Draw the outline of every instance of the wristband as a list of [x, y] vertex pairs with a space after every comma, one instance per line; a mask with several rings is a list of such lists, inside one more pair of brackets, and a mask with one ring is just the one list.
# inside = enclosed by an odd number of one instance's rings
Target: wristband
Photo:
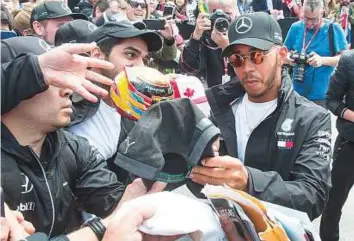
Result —
[[100, 241], [103, 239], [104, 234], [106, 230], [106, 229], [102, 222], [102, 219], [98, 217], [94, 217], [86, 221], [82, 226], [83, 227], [90, 227], [93, 232], [94, 232], [98, 239]]

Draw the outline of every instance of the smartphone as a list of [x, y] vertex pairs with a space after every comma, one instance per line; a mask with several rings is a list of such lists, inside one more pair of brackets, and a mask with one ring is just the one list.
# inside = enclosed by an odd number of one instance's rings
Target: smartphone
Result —
[[145, 23], [146, 27], [146, 29], [151, 30], [163, 30], [165, 27], [165, 20], [160, 20], [148, 19], [144, 19], [143, 22]]
[[166, 5], [164, 8], [163, 13], [163, 17], [169, 17], [169, 16], [173, 18], [175, 17], [175, 7], [173, 6]]

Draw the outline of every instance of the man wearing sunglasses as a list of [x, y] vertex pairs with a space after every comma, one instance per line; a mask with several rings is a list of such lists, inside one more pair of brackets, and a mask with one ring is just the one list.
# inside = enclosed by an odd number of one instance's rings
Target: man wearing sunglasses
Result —
[[324, 11], [324, 0], [305, 0], [303, 8], [303, 13], [304, 19], [293, 24], [288, 33], [285, 41], [285, 45], [290, 52], [296, 52], [296, 54], [290, 54], [287, 63], [294, 66], [293, 71], [293, 82], [295, 91], [301, 95], [325, 108], [325, 95], [329, 85], [330, 76], [338, 62], [339, 56], [348, 46], [344, 33], [340, 25], [336, 23], [331, 24], [329, 20], [322, 18]]
[[331, 145], [330, 140], [331, 134], [330, 115], [323, 109], [300, 96], [293, 90], [291, 79], [283, 65], [287, 55], [287, 49], [283, 46], [281, 30], [279, 25], [273, 17], [263, 12], [241, 15], [231, 23], [228, 33], [230, 44], [223, 52], [223, 56], [228, 57], [238, 78], [220, 86], [216, 86], [206, 91], [207, 96], [212, 112], [212, 118], [221, 131], [220, 147], [215, 157], [202, 160], [202, 165], [194, 168], [191, 175], [192, 180], [200, 184], [227, 185], [233, 188], [245, 191], [259, 199], [296, 209], [307, 213], [312, 220], [321, 214], [328, 196]]

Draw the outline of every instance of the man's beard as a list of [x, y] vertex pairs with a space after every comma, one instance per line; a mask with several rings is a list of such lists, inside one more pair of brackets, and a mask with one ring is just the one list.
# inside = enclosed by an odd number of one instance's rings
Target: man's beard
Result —
[[[251, 95], [248, 93], [249, 96], [253, 98], [259, 98], [263, 96], [273, 89], [275, 82], [276, 75], [278, 63], [278, 56], [276, 56], [276, 62], [274, 66], [271, 71], [271, 73], [268, 79], [263, 82], [267, 85], [265, 90], [258, 94]], [[246, 78], [247, 80], [247, 77]]]

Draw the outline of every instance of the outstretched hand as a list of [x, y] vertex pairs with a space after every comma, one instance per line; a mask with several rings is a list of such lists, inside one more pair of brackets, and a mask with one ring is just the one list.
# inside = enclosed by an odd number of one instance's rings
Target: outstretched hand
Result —
[[97, 47], [96, 43], [91, 43], [89, 44], [65, 44], [59, 47], [52, 49], [38, 57], [40, 67], [47, 85], [52, 85], [61, 88], [68, 88], [79, 94], [91, 102], [97, 102], [97, 98], [94, 94], [101, 96], [105, 96], [109, 93], [102, 88], [92, 83], [91, 81], [110, 86], [113, 82], [112, 80], [88, 69], [89, 68], [113, 69], [115, 65], [103, 60], [82, 56], [78, 54], [90, 52]]

